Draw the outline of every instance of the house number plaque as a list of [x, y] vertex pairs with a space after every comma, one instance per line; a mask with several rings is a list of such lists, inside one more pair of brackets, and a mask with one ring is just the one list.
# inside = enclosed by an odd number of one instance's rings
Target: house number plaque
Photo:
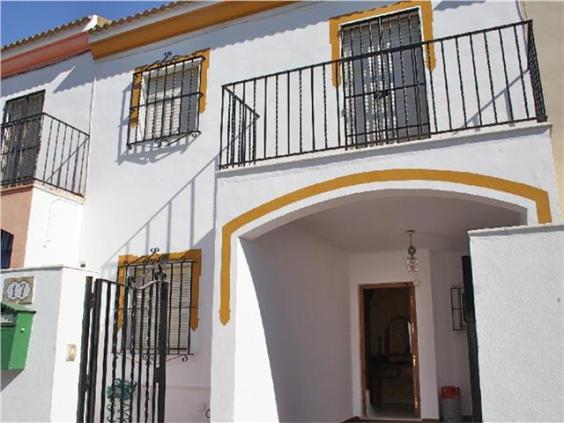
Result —
[[23, 304], [31, 304], [33, 299], [34, 279], [33, 275], [26, 277], [17, 277], [5, 278], [4, 281], [3, 300], [9, 302]]

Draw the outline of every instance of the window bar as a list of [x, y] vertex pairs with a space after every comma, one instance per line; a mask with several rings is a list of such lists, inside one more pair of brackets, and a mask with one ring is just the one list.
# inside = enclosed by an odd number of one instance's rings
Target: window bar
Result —
[[243, 111], [243, 130], [242, 134], [243, 139], [242, 145], [243, 149], [242, 154], [243, 159], [242, 161], [243, 165], [247, 161], [248, 151], [250, 147], [248, 148], [247, 144], [250, 140], [247, 135], [248, 135], [248, 107], [246, 103], [246, 84], [242, 84], [243, 94], [241, 107]]
[[[152, 365], [153, 369], [152, 378], [151, 413], [152, 419], [150, 420], [154, 423], [155, 421], [156, 394], [157, 376], [157, 358], [160, 352], [159, 347], [158, 338], [159, 340], [160, 314], [161, 302], [160, 300], [161, 282], [157, 282], [159, 283], [154, 284], [155, 288], [154, 307], [154, 341], [152, 353], [153, 353]], [[152, 278], [156, 279], [154, 274]]]
[[278, 157], [279, 129], [279, 77], [278, 73], [275, 77], [275, 157]]
[[445, 85], [445, 91], [447, 102], [447, 108], [449, 124], [449, 130], [452, 131], [452, 121], [450, 105], [450, 99], [448, 85], [448, 79], [447, 75], [445, 58], [444, 49], [444, 45], [443, 40], [440, 41], [441, 45], [441, 51], [443, 67], [443, 73]]
[[[411, 47], [412, 64], [413, 72], [413, 77], [415, 88], [415, 101], [417, 120], [417, 135], [420, 140], [422, 133], [422, 114], [420, 102], [420, 94], [419, 83], [420, 85], [418, 70], [418, 63], [417, 59], [418, 55], [415, 49], [418, 47]], [[410, 45], [412, 44], [412, 35], [411, 14], [407, 13], [409, 41]]]
[[[167, 342], [167, 354], [170, 354], [171, 348], [171, 329], [172, 309], [169, 305], [168, 319]], [[168, 291], [169, 297], [168, 302], [170, 306], [172, 303], [172, 295], [174, 279], [174, 265], [171, 261], [170, 266], [170, 272], [169, 285], [170, 289]]]
[[528, 30], [529, 42], [528, 46], [529, 50], [530, 73], [534, 91], [534, 100], [536, 117], [538, 122], [546, 122], [547, 118], [543, 94], [542, 81], [540, 77], [540, 73], [533, 30], [533, 25], [532, 21], [528, 21]]
[[76, 192], [75, 186], [76, 180], [76, 176], [78, 168], [79, 156], [81, 149], [82, 143], [81, 139], [81, 135], [79, 132], [77, 138], [77, 143], [76, 147], [75, 152], [74, 166], [72, 179], [71, 184], [71, 191]]
[[514, 120], [513, 106], [512, 102], [510, 90], [511, 88], [508, 77], [506, 60], [504, 48], [503, 38], [502, 34], [501, 29], [498, 29], [498, 32], [500, 44], [502, 58], [504, 74], [506, 85], [506, 89], [508, 101], [510, 120], [512, 123]]
[[[124, 284], [123, 293], [124, 291], [123, 301], [121, 306], [122, 318], [121, 350], [121, 381], [122, 387], [125, 382], [126, 378], [126, 368], [127, 350], [126, 346], [128, 325], [127, 311], [129, 288], [124, 280]], [[124, 422], [124, 402], [123, 393], [120, 388], [120, 422]], [[114, 389], [114, 394], [116, 391]]]
[[[147, 103], [149, 102], [151, 90], [152, 75], [153, 71], [151, 68], [147, 73], [147, 82], [145, 90], [146, 94], [145, 96], [146, 104], [141, 105], [141, 100], [139, 103], [139, 120], [141, 117], [141, 110], [143, 109], [145, 114], [144, 119], [145, 123], [143, 129], [143, 133], [142, 140], [148, 139], [147, 138], [148, 119], [149, 113], [149, 108]], [[142, 84], [142, 88], [143, 86], [145, 84]], [[143, 79], [143, 73], [142, 76]], [[139, 127], [139, 125], [136, 126]], [[136, 139], [137, 142], [137, 136]]]
[[[167, 135], [165, 128], [165, 121], [167, 98], [168, 72], [169, 66], [164, 66], [164, 71], [165, 75], [164, 76], [162, 96], [161, 124], [160, 129], [160, 134], [159, 139], [171, 134], [170, 127]], [[172, 103], [170, 112], [172, 116], [172, 114]], [[172, 96], [174, 98], [174, 92]]]
[[[302, 88], [303, 90], [302, 81], [302, 69], [300, 69], [299, 72], [299, 139], [300, 153], [304, 152], [303, 151], [303, 148], [302, 143], [303, 145], [302, 128], [302, 109], [303, 111], [302, 102]], [[265, 118], [266, 120], [266, 115]]]
[[341, 147], [341, 124], [340, 126], [341, 118], [340, 100], [339, 91], [339, 86], [342, 85], [342, 80], [343, 74], [339, 75], [339, 68], [337, 62], [333, 64], [334, 68], [332, 69], [335, 80], [335, 90], [337, 114], [336, 116], [337, 126], [337, 138], [338, 146]]
[[388, 115], [388, 109], [386, 91], [386, 87], [384, 77], [384, 71], [383, 56], [382, 52], [383, 48], [383, 36], [382, 21], [380, 18], [378, 21], [378, 61], [380, 65], [380, 77], [382, 90], [381, 91], [381, 97], [383, 102], [385, 137], [385, 141], [387, 144], [389, 140]]
[[185, 99], [184, 95], [185, 91], [186, 69], [186, 61], [183, 61], [182, 63], [180, 83], [179, 113], [178, 116], [178, 126], [177, 135], [182, 132], [182, 124], [183, 108]]
[[328, 146], [328, 140], [327, 117], [327, 103], [326, 70], [326, 65], [324, 64], [322, 65], [323, 95], [323, 106], [324, 114], [323, 112], [324, 120], [324, 133], [325, 147], [327, 150]]
[[487, 33], [483, 32], [484, 39], [485, 45], [487, 62], [489, 77], [490, 88], [494, 114], [495, 123], [497, 124], [498, 122], [496, 102], [495, 97], [493, 83], [493, 79], [492, 75], [490, 58], [489, 53], [489, 48], [487, 38]]
[[[178, 135], [180, 128], [178, 131], [174, 131], [174, 122], [173, 122], [175, 106], [179, 96], [176, 96], [175, 92], [177, 81], [177, 65], [176, 61], [173, 65], [172, 78], [172, 82], [170, 102], [170, 114], [169, 118], [168, 135], [172, 135], [176, 132]], [[182, 116], [178, 115], [179, 123], [178, 128], [180, 126], [180, 120]], [[182, 94], [180, 91], [180, 97]]]
[[377, 74], [377, 67], [376, 63], [377, 57], [377, 52], [375, 52], [373, 44], [373, 40], [372, 23], [368, 23], [369, 39], [369, 50], [371, 54], [369, 63], [371, 64], [371, 79], [372, 105], [373, 121], [375, 133], [376, 143], [378, 143], [380, 139], [380, 132], [379, 128], [380, 124], [379, 120], [380, 120], [378, 107], [379, 99], [378, 85]]
[[[107, 369], [109, 338], [110, 307], [111, 301], [111, 286], [113, 285], [106, 284], [106, 301], [104, 324], [104, 333], [102, 355], [103, 359], [102, 364], [102, 380], [101, 384], [105, 391], [107, 376]], [[100, 408], [100, 423], [104, 423], [105, 405], [105, 395], [102, 394], [100, 399], [101, 403]]]
[[[362, 112], [363, 110], [362, 116], [364, 131], [364, 141], [365, 145], [368, 141], [367, 126], [367, 118], [365, 98], [366, 98], [365, 85], [364, 59], [360, 59], [361, 76], [360, 80], [361, 84], [361, 90]], [[358, 27], [358, 34], [360, 54], [364, 54], [362, 39], [362, 34], [361, 29], [362, 28]], [[353, 42], [352, 40], [354, 32], [355, 31], [351, 31], [351, 52]], [[355, 97], [355, 106], [359, 98]], [[357, 145], [359, 141], [357, 137]], [[355, 115], [355, 120], [357, 118]]]
[[404, 56], [405, 48], [403, 48], [404, 44], [402, 35], [401, 24], [402, 20], [400, 15], [397, 16], [398, 37], [400, 50], [399, 51], [400, 63], [401, 75], [402, 93], [404, 117], [403, 117], [405, 124], [405, 131], [407, 140], [411, 139], [410, 138], [409, 128], [408, 124], [409, 116], [405, 83], [405, 71]]
[[[348, 128], [349, 124], [347, 114], [347, 97], [345, 81], [348, 79], [345, 75], [345, 63], [342, 59], [339, 63], [340, 65], [340, 69], [341, 77], [339, 82], [342, 87], [343, 99], [343, 120], [344, 140], [343, 144], [345, 148], [348, 143]], [[339, 121], [341, 118], [341, 116], [338, 116]]]
[[81, 194], [85, 194], [86, 182], [86, 173], [87, 171], [85, 170], [85, 176], [84, 187], [82, 181], [83, 169], [85, 169], [85, 162], [86, 160], [86, 166], [88, 165], [89, 143], [90, 139], [89, 135], [85, 135], [85, 144], [82, 155], [80, 171], [79, 182], [78, 186]]
[[[135, 379], [135, 339], [136, 335], [137, 313], [137, 304], [138, 296], [136, 290], [132, 288], [132, 299], [131, 322], [131, 326], [130, 348], [129, 348], [131, 357], [130, 372], [130, 382], [133, 386]], [[129, 398], [128, 417], [128, 421], [131, 423], [133, 415], [133, 391]], [[124, 350], [124, 357], [126, 354]], [[127, 274], [126, 279], [127, 281]]]
[[[160, 102], [158, 98], [159, 89], [160, 75], [161, 68], [158, 68], [153, 71], [156, 72], [155, 83], [155, 89], [153, 95], [152, 105], [151, 134], [151, 139], [158, 138], [156, 134], [156, 124], [158, 117], [158, 110]], [[146, 104], [149, 105], [149, 103]]]
[[[182, 260], [180, 263], [180, 279], [178, 307], [179, 313], [179, 317], [181, 317], [182, 304], [183, 288], [184, 279], [183, 274], [184, 276], [184, 263]], [[182, 320], [183, 319], [179, 318], [178, 326], [177, 339], [177, 347], [180, 348], [181, 342], [182, 324]], [[187, 329], [190, 330], [190, 324]]]
[[221, 105], [220, 126], [220, 137], [219, 162], [219, 166], [221, 170], [223, 163], [224, 165], [223, 158], [223, 145], [224, 123], [224, 113], [225, 91], [225, 87], [222, 87], [221, 94]]
[[[397, 112], [396, 91], [397, 87], [396, 80], [394, 65], [394, 53], [390, 51], [387, 55], [388, 78], [388, 82], [390, 89], [390, 94], [392, 106], [392, 113], [393, 119], [392, 118], [393, 131], [395, 128], [395, 139], [399, 139], [399, 117]], [[392, 24], [391, 20], [388, 20], [388, 36], [390, 40], [390, 47], [393, 47], [392, 40], [393, 40], [392, 31]], [[391, 73], [391, 79], [390, 76], [390, 71]]]
[[148, 316], [147, 333], [147, 337], [146, 341], [147, 349], [145, 360], [145, 394], [144, 415], [144, 419], [145, 423], [148, 423], [149, 413], [150, 382], [150, 371], [152, 348], [151, 343], [152, 321], [153, 310], [154, 288], [154, 284], [151, 284], [147, 289], [149, 290], [148, 297], [148, 308], [147, 312]]
[[253, 163], [256, 163], [257, 155], [257, 124], [258, 114], [256, 113], [257, 85], [257, 80], [253, 78], [253, 113], [252, 132], [252, 136], [253, 140], [252, 145], [253, 145], [252, 152], [252, 157]]
[[238, 130], [237, 135], [238, 141], [237, 145], [238, 149], [237, 153], [238, 155], [238, 161], [239, 165], [243, 160], [244, 162], [244, 157], [242, 156], [244, 140], [243, 135], [243, 107], [241, 102], [238, 98], [236, 104], [237, 104], [239, 112], [238, 121]]
[[[143, 366], [143, 343], [145, 315], [145, 307], [146, 297], [145, 293], [146, 289], [141, 289], [141, 302], [140, 323], [139, 328], [138, 347], [139, 351], [138, 368], [138, 378], [139, 380], [137, 392], [137, 417], [136, 421], [139, 422], [141, 421], [141, 398], [142, 388], [143, 372], [142, 374]], [[148, 382], [146, 379], [146, 385]]]
[[515, 40], [515, 44], [517, 52], [518, 63], [519, 67], [519, 74], [521, 82], [524, 102], [526, 113], [527, 120], [530, 116], [528, 102], [528, 97], [526, 92], [522, 62], [520, 45], [518, 39], [517, 29], [515, 25], [513, 28]]
[[48, 180], [51, 181], [53, 177], [55, 171], [56, 157], [57, 150], [59, 138], [61, 122], [57, 120], [57, 131], [55, 141], [55, 146], [53, 152], [53, 156], [51, 174]]
[[[233, 164], [233, 155], [231, 152], [233, 148], [234, 139], [233, 138], [231, 128], [232, 130], [232, 123], [234, 112], [232, 109], [233, 101], [233, 97], [232, 93], [228, 90], [228, 112], [226, 126], [227, 137], [226, 140], [226, 165], [228, 166]], [[224, 90], [228, 89], [224, 87]]]
[[473, 72], [474, 76], [475, 88], [477, 103], [478, 113], [480, 125], [481, 126], [483, 122], [482, 117], [482, 113], [479, 92], [479, 87], [477, 74], [476, 67], [474, 47], [473, 40], [473, 35], [471, 34], [469, 35], [470, 43], [472, 60]]
[[315, 114], [314, 91], [314, 68], [312, 65], [310, 68], [310, 81], [311, 103], [311, 123], [312, 143], [313, 151], [316, 151], [315, 127]]
[[[192, 291], [193, 285], [194, 276], [193, 278], [194, 268], [194, 262], [190, 260], [190, 278], [189, 283], [190, 291], [189, 289], [190, 294], [188, 312], [188, 316], [187, 339], [187, 344], [186, 353], [190, 353], [191, 339], [191, 329], [192, 307], [194, 307], [194, 304], [192, 304]], [[183, 278], [183, 283], [185, 282]], [[180, 348], [180, 343], [179, 346]]]
[[65, 176], [65, 181], [64, 188], [67, 189], [68, 185], [68, 177], [70, 168], [70, 164], [72, 155], [72, 150], [74, 137], [76, 130], [73, 128], [71, 128], [70, 137], [69, 147], [68, 152], [68, 156], [66, 160], [67, 164], [67, 168]]
[[67, 131], [68, 127], [69, 126], [65, 125], [65, 130], [63, 136], [63, 144], [61, 147], [61, 160], [59, 163], [59, 167], [57, 170], [57, 186], [61, 186], [61, 175], [63, 172], [63, 165], [65, 161], [65, 145], [67, 141]]
[[96, 401], [96, 390], [95, 388], [97, 377], [98, 351], [99, 347], [99, 337], [101, 304], [101, 289], [102, 287], [101, 280], [97, 279], [95, 281], [93, 302], [92, 306], [92, 324], [90, 350], [89, 354], [90, 360], [88, 374], [90, 385], [88, 395], [88, 402], [89, 402], [86, 414], [86, 421], [93, 421], [94, 417]]
[[286, 93], [287, 97], [287, 155], [291, 154], [290, 133], [291, 135], [291, 117], [290, 119], [291, 113], [290, 115], [291, 105], [290, 96], [291, 72], [287, 72], [286, 77], [287, 75], [287, 79], [286, 83], [287, 87]]
[[[194, 101], [194, 97], [196, 97], [195, 101], [199, 101], [198, 96], [193, 96], [194, 90], [193, 92], [194, 86], [194, 78], [195, 74], [193, 64], [194, 63], [190, 62], [189, 67], [189, 86], [188, 91], [189, 89], [188, 97], [181, 97], [183, 102], [186, 98], [188, 102], [187, 121], [186, 132], [192, 133], [194, 129], [192, 126], [192, 102]], [[179, 123], [180, 121], [180, 115], [179, 117]]]
[[[350, 144], [354, 144], [356, 137], [356, 123], [354, 101], [355, 97], [354, 80], [354, 69], [352, 60], [347, 60], [345, 61], [347, 68], [347, 96], [349, 109], [346, 118], [349, 122], [350, 126], [350, 132], [347, 136], [345, 143], [346, 147]], [[349, 34], [351, 47], [351, 55], [349, 58], [353, 56], [352, 35], [352, 30]], [[353, 140], [350, 143], [348, 137], [349, 137]]]
[[[122, 285], [116, 285], [114, 291], [114, 312], [112, 340], [112, 369], [111, 386], [114, 391], [116, 386], [115, 382], [116, 380], [117, 356], [117, 338], [118, 330], [120, 298], [123, 287]], [[114, 421], [115, 405], [115, 401], [110, 401], [110, 421]]]
[[464, 92], [463, 81], [461, 66], [460, 58], [459, 45], [458, 38], [455, 38], [455, 42], [457, 61], [459, 81], [460, 83], [460, 90], [462, 103], [464, 122], [464, 127], [467, 128], [468, 126], [467, 114], [466, 109]]
[[267, 122], [268, 118], [267, 111], [267, 99], [268, 77], [264, 77], [264, 110], [263, 131], [263, 141], [264, 145], [263, 156], [265, 159], [267, 156]]

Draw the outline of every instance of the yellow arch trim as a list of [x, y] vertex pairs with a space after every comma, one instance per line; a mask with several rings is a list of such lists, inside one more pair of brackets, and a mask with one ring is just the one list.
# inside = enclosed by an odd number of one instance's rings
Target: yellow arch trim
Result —
[[320, 194], [347, 187], [377, 182], [400, 181], [435, 181], [455, 183], [490, 189], [519, 196], [531, 200], [536, 204], [538, 223], [548, 223], [552, 222], [548, 193], [541, 189], [529, 185], [500, 178], [473, 173], [443, 170], [421, 169], [393, 169], [364, 172], [347, 175], [314, 184], [288, 193], [256, 207], [244, 213], [225, 224], [222, 229], [220, 292], [220, 321], [225, 325], [229, 322], [230, 318], [231, 238], [236, 231], [253, 221], [288, 205]]
[[[331, 49], [331, 56], [333, 61], [340, 59], [340, 29], [341, 25], [352, 22], [371, 18], [377, 16], [415, 8], [420, 8], [421, 14], [422, 37], [424, 41], [433, 40], [433, 14], [431, 0], [410, 0], [408, 1], [402, 1], [389, 5], [359, 12], [355, 12], [348, 14], [330, 18], [329, 23], [329, 34]], [[434, 70], [436, 63], [434, 44], [430, 43], [427, 52], [427, 65], [430, 70]], [[340, 83], [339, 70], [339, 66], [332, 66], [332, 82], [336, 88]]]

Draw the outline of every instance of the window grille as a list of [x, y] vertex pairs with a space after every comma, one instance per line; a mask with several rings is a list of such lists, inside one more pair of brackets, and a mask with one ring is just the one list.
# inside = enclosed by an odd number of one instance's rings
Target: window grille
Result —
[[[156, 274], [159, 270], [159, 264], [166, 275], [166, 280], [169, 284], [168, 313], [167, 355], [179, 355], [186, 356], [191, 354], [191, 329], [193, 325], [193, 309], [197, 307], [194, 291], [198, 276], [197, 271], [198, 263], [193, 259], [186, 256], [168, 260], [168, 255], [154, 255], [141, 257], [133, 262], [124, 264], [123, 269], [127, 283], [136, 286], [142, 286], [156, 279]], [[158, 340], [155, 335], [157, 326], [155, 319], [158, 314], [158, 303], [159, 299], [156, 289], [137, 290], [136, 298], [130, 297], [127, 304], [128, 332], [132, 334], [131, 338], [127, 340], [128, 348], [135, 347], [142, 344], [145, 350], [156, 350]]]
[[3, 182], [26, 181], [33, 178], [39, 154], [41, 141], [41, 114], [43, 110], [45, 92], [41, 91], [9, 100], [5, 103], [2, 128], [2, 150], [1, 169]]
[[464, 288], [457, 286], [453, 286], [450, 290], [451, 309], [452, 319], [452, 329], [455, 331], [462, 331], [466, 329], [467, 322], [465, 308], [465, 297]]
[[152, 142], [158, 145], [164, 142], [173, 142], [186, 135], [193, 134], [198, 134], [201, 91], [202, 69], [203, 56], [188, 57], [177, 57], [139, 68], [133, 75], [133, 87], [131, 101], [128, 140], [128, 147], [141, 143]]
[[9, 232], [2, 229], [1, 232], [1, 268], [4, 269], [10, 268], [11, 264], [12, 249], [13, 243], [13, 234], [9, 233]]
[[345, 95], [345, 111], [348, 129], [359, 144], [393, 140], [427, 137], [430, 130], [427, 104], [426, 83], [423, 52], [423, 48], [403, 50], [397, 48], [421, 42], [421, 35], [419, 15], [417, 9], [378, 17], [363, 21], [345, 25], [341, 29], [342, 58], [347, 58], [367, 55], [363, 58], [343, 63]]

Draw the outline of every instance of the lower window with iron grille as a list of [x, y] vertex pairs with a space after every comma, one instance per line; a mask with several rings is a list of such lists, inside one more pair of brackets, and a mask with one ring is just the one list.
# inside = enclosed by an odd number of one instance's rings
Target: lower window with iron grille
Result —
[[140, 354], [150, 354], [155, 353], [158, 345], [159, 312], [160, 306], [159, 285], [152, 283], [162, 277], [168, 284], [168, 300], [166, 344], [166, 353], [170, 356], [179, 356], [185, 359], [191, 354], [191, 331], [197, 321], [197, 300], [196, 296], [199, 273], [199, 264], [195, 258], [186, 253], [183, 257], [175, 253], [173, 258], [166, 254], [162, 255], [155, 254], [148, 256], [141, 257], [131, 262], [123, 264], [122, 272], [128, 285], [145, 289], [136, 289], [134, 294], [129, 296], [126, 313], [127, 317], [127, 349], [134, 349]]

